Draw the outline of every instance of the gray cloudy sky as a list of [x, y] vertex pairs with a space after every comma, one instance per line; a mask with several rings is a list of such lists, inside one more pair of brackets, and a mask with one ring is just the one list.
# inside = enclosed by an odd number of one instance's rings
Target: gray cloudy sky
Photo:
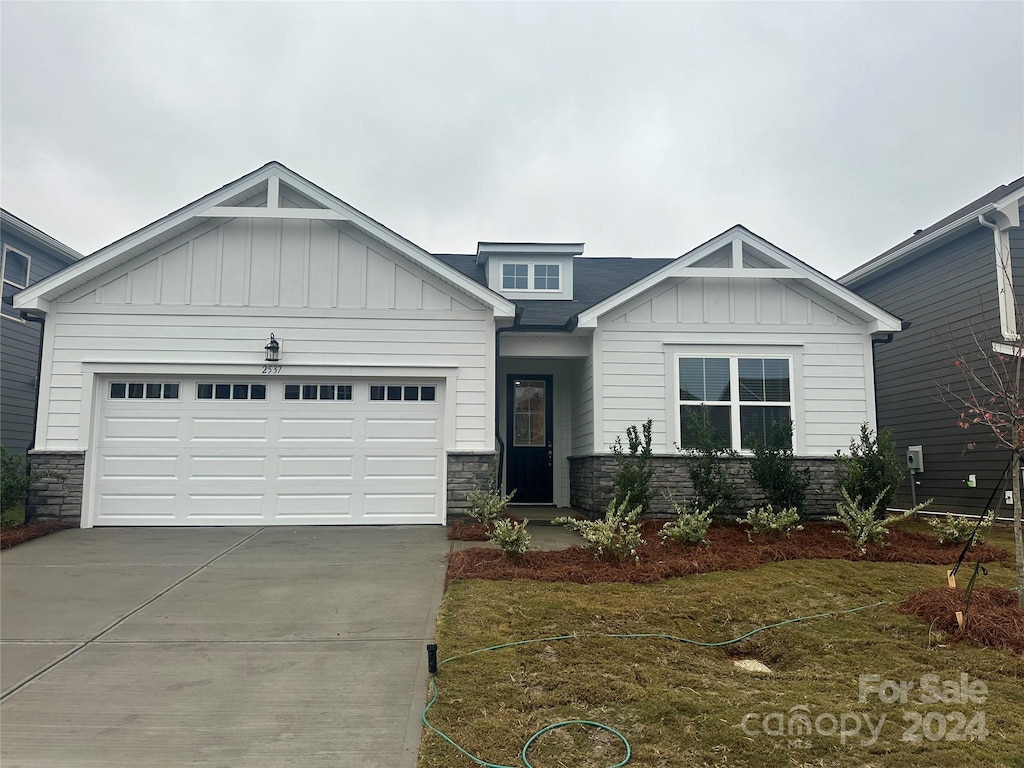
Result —
[[675, 256], [739, 222], [834, 277], [989, 190], [1024, 173], [1024, 3], [308, 3], [3, 3], [0, 7], [2, 81], [0, 93], [0, 198], [4, 207], [86, 254], [275, 158], [425, 248], [437, 252], [472, 252], [478, 240], [583, 240], [588, 255]]

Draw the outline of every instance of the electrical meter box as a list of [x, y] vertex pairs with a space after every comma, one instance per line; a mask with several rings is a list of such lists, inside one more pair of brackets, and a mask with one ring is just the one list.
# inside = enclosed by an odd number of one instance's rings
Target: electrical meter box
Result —
[[907, 468], [918, 473], [924, 472], [923, 449], [919, 444], [915, 446], [908, 446], [907, 451]]

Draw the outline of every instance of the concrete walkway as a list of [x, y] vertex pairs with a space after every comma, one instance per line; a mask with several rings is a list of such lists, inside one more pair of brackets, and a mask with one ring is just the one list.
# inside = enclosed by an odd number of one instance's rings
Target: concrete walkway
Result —
[[75, 768], [110, 766], [366, 768], [415, 767], [427, 683], [425, 645], [432, 638], [449, 546], [443, 527], [348, 527], [70, 530], [25, 544], [0, 555], [0, 687], [0, 765]]

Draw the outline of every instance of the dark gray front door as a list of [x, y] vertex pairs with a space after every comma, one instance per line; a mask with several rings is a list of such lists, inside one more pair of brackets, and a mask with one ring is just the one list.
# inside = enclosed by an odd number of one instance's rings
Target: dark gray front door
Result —
[[540, 375], [519, 375], [509, 374], [507, 384], [507, 415], [508, 471], [507, 490], [517, 490], [512, 503], [553, 503], [553, 450], [552, 377]]

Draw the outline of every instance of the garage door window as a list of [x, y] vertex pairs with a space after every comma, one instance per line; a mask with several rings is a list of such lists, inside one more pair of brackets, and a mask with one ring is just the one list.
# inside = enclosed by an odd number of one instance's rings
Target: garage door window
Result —
[[390, 401], [394, 402], [407, 401], [435, 402], [436, 398], [436, 386], [421, 386], [390, 384], [370, 385], [370, 401]]
[[354, 398], [352, 385], [344, 384], [340, 385], [330, 384], [306, 384], [293, 383], [284, 385], [284, 400], [318, 401], [322, 400], [335, 401], [350, 401]]
[[240, 384], [218, 383], [198, 383], [197, 388], [197, 399], [204, 400], [266, 400], [267, 388], [266, 384]]
[[175, 382], [111, 382], [109, 388], [109, 398], [114, 399], [139, 399], [156, 400], [160, 399], [177, 400], [179, 396], [179, 383]]

